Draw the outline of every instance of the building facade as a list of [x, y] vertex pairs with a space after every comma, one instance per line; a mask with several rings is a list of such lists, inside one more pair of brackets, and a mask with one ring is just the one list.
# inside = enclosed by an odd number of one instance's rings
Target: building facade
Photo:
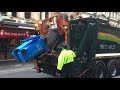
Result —
[[4, 16], [6, 18], [14, 17], [12, 18], [16, 19], [27, 20], [35, 20], [39, 21], [40, 20], [44, 20], [46, 18], [50, 17], [56, 13], [54, 12], [0, 12], [0, 17], [1, 15]]
[[[72, 15], [73, 16], [74, 15], [75, 16], [79, 13], [79, 14], [83, 13], [87, 13], [85, 12], [4, 12], [0, 12], [0, 15], [3, 15], [9, 17], [7, 18], [13, 17], [15, 19], [21, 19], [21, 21], [24, 20], [30, 20], [28, 21], [32, 20], [36, 20], [39, 21], [40, 20], [44, 20], [46, 18], [51, 17], [57, 14], [61, 13], [66, 14], [70, 17]], [[87, 12], [88, 13], [94, 14], [93, 13], [101, 14], [105, 15], [105, 16], [115, 20], [120, 20], [120, 12]]]
[[107, 17], [112, 18], [110, 19], [120, 20], [120, 12], [97, 12], [95, 13], [102, 14], [103, 14]]
[[91, 14], [99, 15], [105, 18], [107, 18], [105, 19], [109, 21], [110, 22], [108, 23], [115, 27], [120, 27], [120, 12], [85, 12], [84, 15]]

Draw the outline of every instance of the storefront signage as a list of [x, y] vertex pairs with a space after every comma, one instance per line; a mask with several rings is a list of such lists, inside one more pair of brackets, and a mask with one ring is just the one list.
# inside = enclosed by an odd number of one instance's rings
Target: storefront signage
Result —
[[17, 38], [22, 37], [29, 37], [30, 35], [27, 31], [26, 33], [14, 32], [5, 32], [1, 31], [0, 33], [0, 37], [3, 37], [8, 38], [12, 37], [16, 38], [17, 36]]

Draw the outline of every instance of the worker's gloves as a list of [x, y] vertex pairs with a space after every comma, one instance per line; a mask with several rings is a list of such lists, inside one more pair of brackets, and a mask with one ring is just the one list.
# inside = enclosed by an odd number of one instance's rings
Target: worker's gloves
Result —
[[56, 71], [55, 76], [58, 78], [60, 78], [60, 73], [57, 73]]
[[61, 70], [56, 69], [56, 72], [59, 73], [60, 73]]
[[59, 79], [60, 75], [60, 70], [56, 69], [56, 74], [55, 72], [56, 77], [58, 77]]

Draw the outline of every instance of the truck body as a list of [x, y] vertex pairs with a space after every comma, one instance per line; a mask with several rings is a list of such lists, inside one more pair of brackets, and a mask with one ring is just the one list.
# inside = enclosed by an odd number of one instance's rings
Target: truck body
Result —
[[106, 20], [104, 20], [97, 18], [90, 18], [92, 17], [86, 18], [82, 18], [75, 20], [67, 21], [63, 18], [61, 16], [57, 16], [56, 18], [56, 22], [57, 28], [54, 29], [50, 29], [46, 28], [45, 24], [46, 20], [41, 24], [40, 35], [43, 35], [46, 39], [45, 43], [48, 49], [50, 49], [41, 54], [34, 57], [35, 58], [36, 58], [35, 64], [35, 68], [38, 72], [42, 72], [55, 76], [57, 65], [57, 60], [58, 56], [60, 53], [60, 46], [63, 42], [64, 43], [68, 44], [68, 48], [76, 52], [76, 57], [73, 63], [71, 74], [72, 77], [85, 77], [98, 78], [113, 77], [119, 74], [120, 58], [120, 28], [114, 27], [109, 24]]

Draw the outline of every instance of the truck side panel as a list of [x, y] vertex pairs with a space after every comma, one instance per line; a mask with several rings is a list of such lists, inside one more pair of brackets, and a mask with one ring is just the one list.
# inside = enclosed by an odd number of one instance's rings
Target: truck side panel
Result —
[[98, 35], [97, 40], [98, 38], [97, 43], [97, 47], [96, 52], [97, 54], [106, 53], [120, 53], [120, 28], [115, 28], [111, 26], [108, 27], [106, 26], [101, 25], [101, 27], [99, 29]]

